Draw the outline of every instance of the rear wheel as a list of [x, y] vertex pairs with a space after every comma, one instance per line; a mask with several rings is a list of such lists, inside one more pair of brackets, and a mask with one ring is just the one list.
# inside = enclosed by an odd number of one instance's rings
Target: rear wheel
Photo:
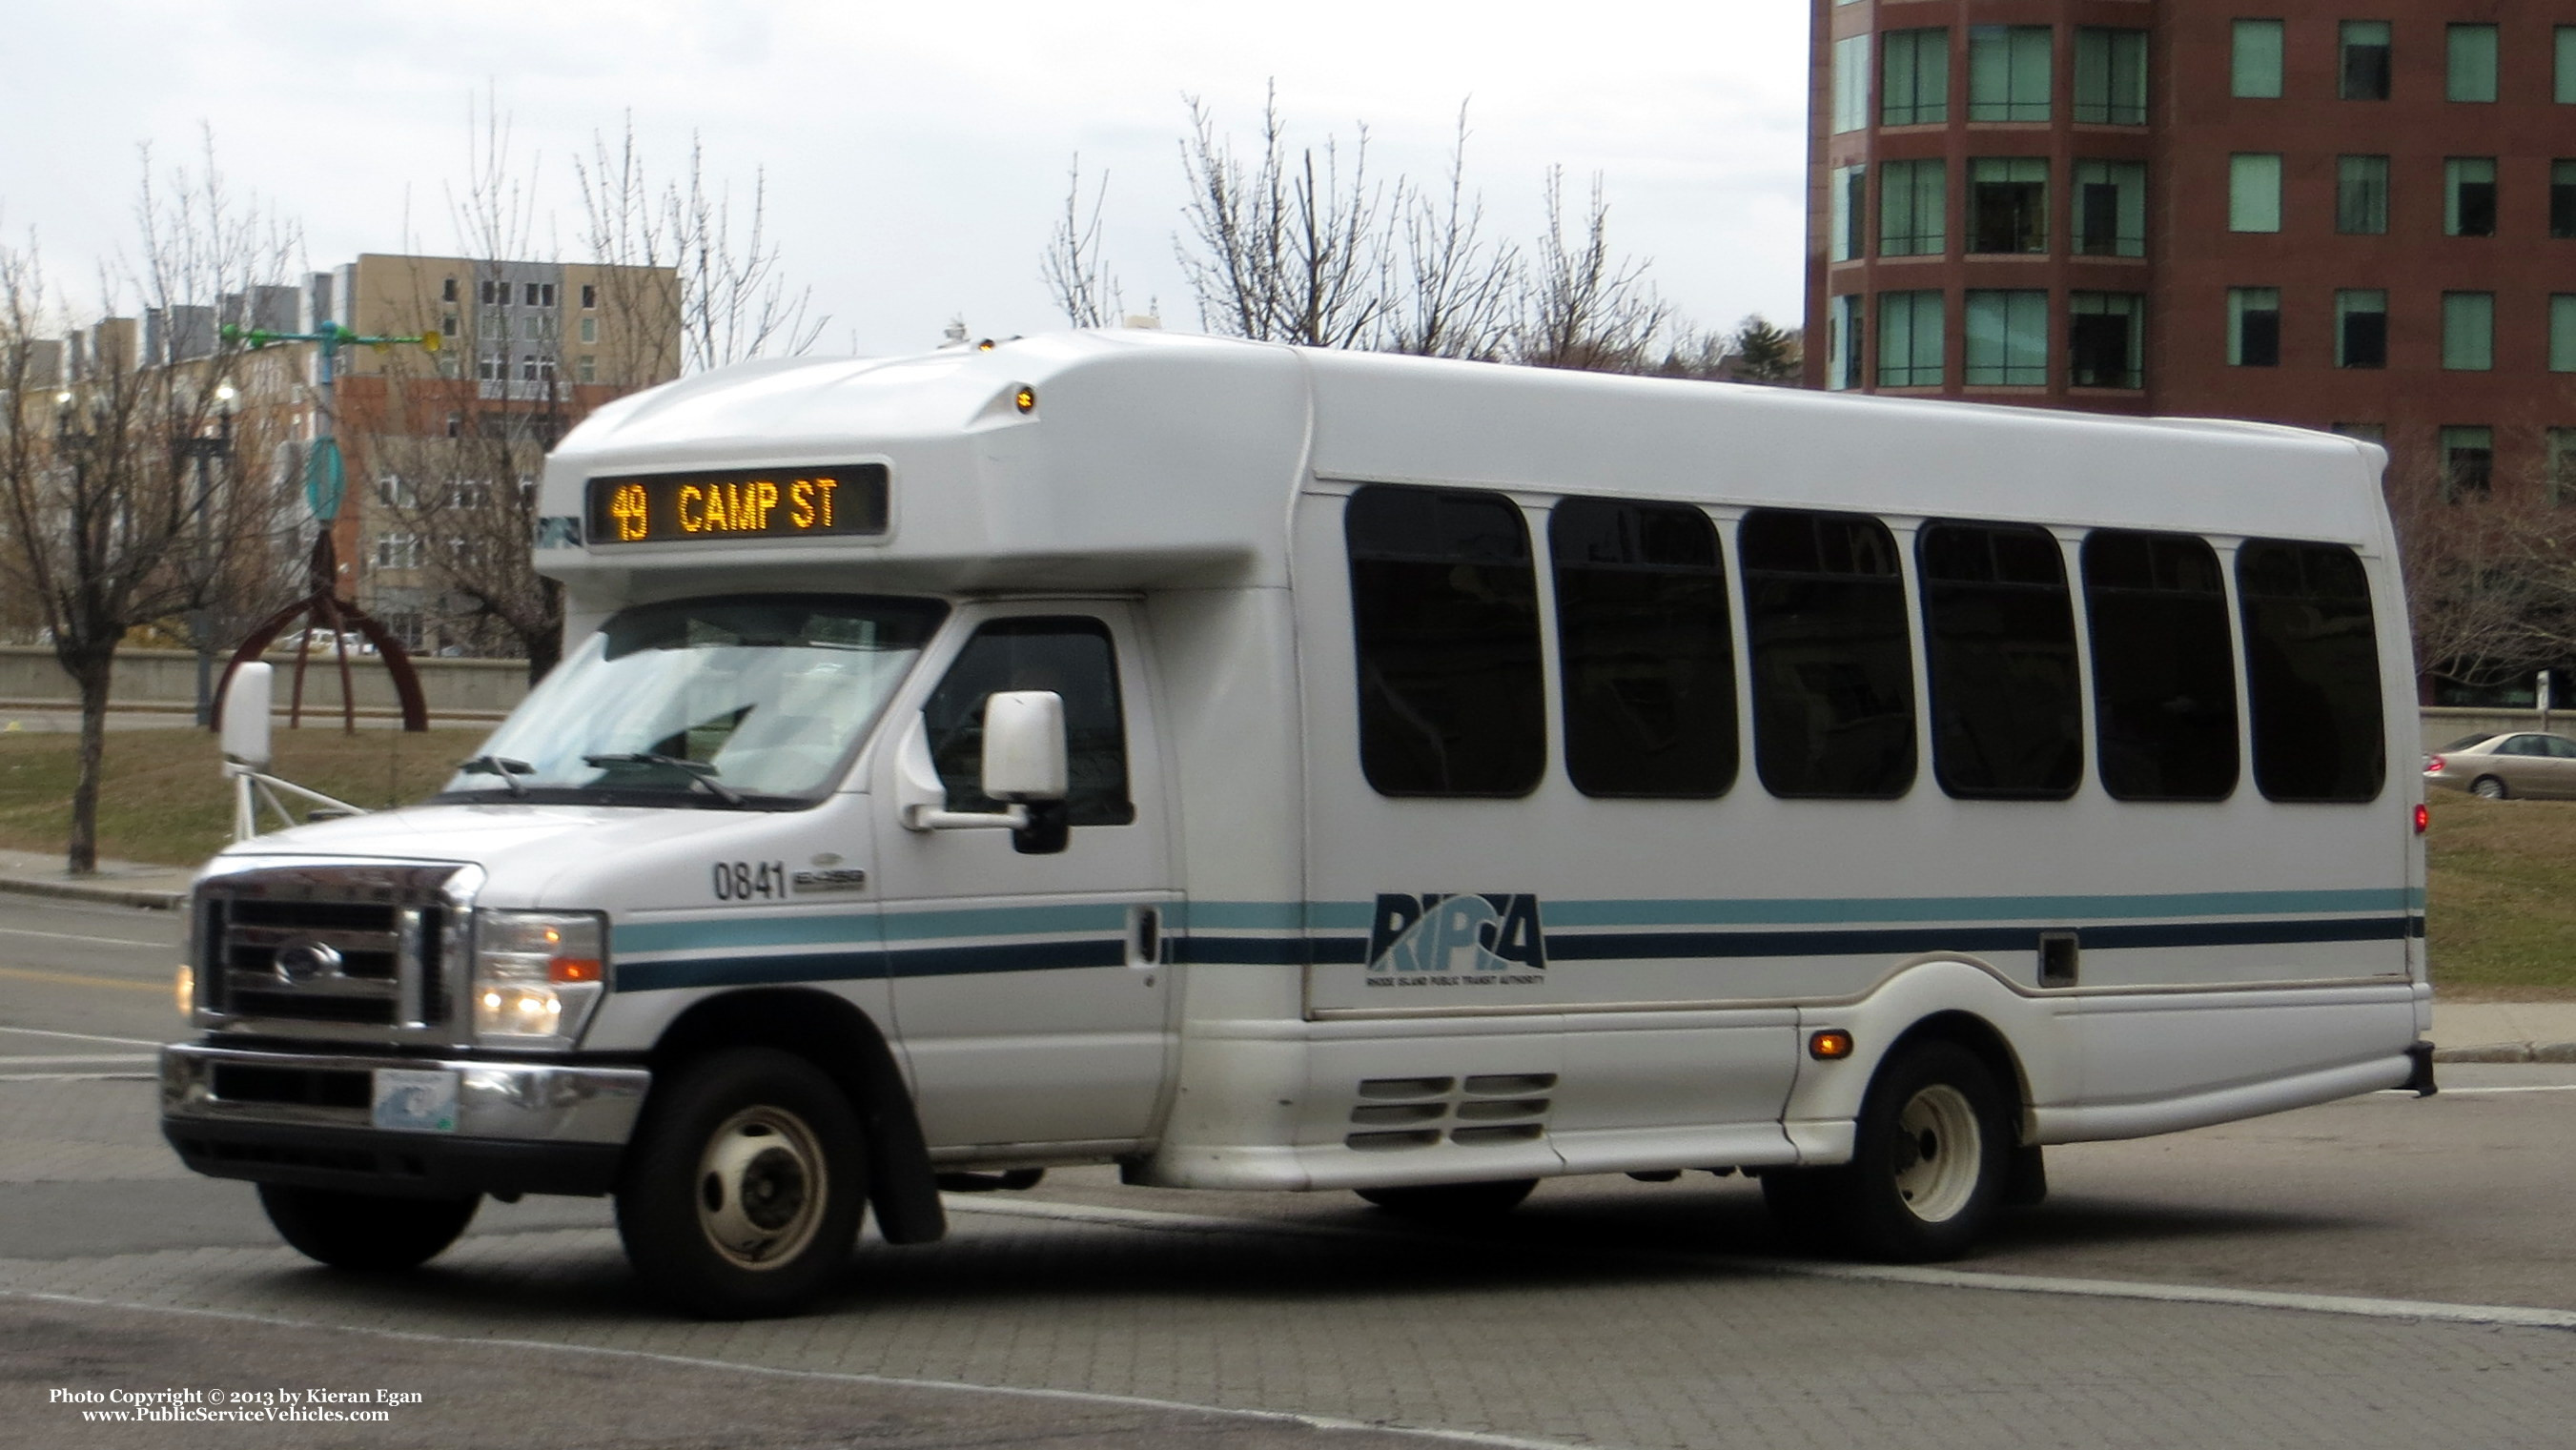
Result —
[[2474, 781], [2470, 788], [2472, 793], [2481, 798], [2491, 800], [2501, 800], [2507, 798], [2508, 792], [2506, 785], [2501, 779], [2493, 776], [2481, 776]]
[[682, 1309], [711, 1318], [749, 1318], [793, 1314], [807, 1305], [847, 1263], [866, 1199], [857, 1115], [835, 1084], [804, 1059], [772, 1049], [743, 1049], [693, 1063], [657, 1094], [617, 1195], [617, 1223], [630, 1261], [651, 1292]]
[[403, 1270], [416, 1267], [444, 1251], [464, 1232], [480, 1205], [479, 1195], [460, 1198], [407, 1198], [263, 1182], [257, 1187], [264, 1212], [287, 1243], [313, 1260], [337, 1268], [365, 1271]]
[[1975, 1244], [2003, 1204], [2012, 1175], [2013, 1147], [2008, 1100], [1983, 1060], [1954, 1042], [1932, 1041], [1904, 1049], [1882, 1066], [1863, 1103], [1851, 1163], [1833, 1168], [1764, 1174], [1766, 1202], [1785, 1235], [1795, 1242], [1829, 1241], [1862, 1256], [1891, 1262], [1919, 1262], [1956, 1257]]
[[1355, 1190], [1360, 1198], [1392, 1214], [1428, 1224], [1455, 1224], [1499, 1217], [1517, 1207], [1538, 1186], [1535, 1179], [1509, 1180], [1365, 1189]]

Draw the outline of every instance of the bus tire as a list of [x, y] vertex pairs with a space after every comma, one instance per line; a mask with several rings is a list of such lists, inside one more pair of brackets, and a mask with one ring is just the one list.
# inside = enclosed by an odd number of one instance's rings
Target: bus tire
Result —
[[616, 1199], [617, 1224], [629, 1261], [654, 1298], [711, 1320], [793, 1315], [809, 1305], [844, 1268], [853, 1249], [867, 1198], [860, 1126], [852, 1104], [820, 1070], [801, 1057], [768, 1047], [723, 1051], [691, 1062], [656, 1093], [626, 1164]]
[[453, 1244], [474, 1217], [481, 1201], [479, 1194], [460, 1198], [411, 1198], [261, 1182], [257, 1192], [264, 1212], [286, 1243], [313, 1260], [335, 1268], [359, 1271], [407, 1270], [423, 1264]]
[[2014, 1145], [2007, 1098], [1984, 1061], [1960, 1044], [1936, 1039], [1903, 1050], [1884, 1065], [1870, 1087], [1857, 1123], [1853, 1161], [1825, 1178], [1841, 1238], [1860, 1255], [1887, 1262], [1923, 1262], [1957, 1257], [1971, 1247], [1994, 1219], [2008, 1192]]
[[1427, 1224], [1449, 1225], [1497, 1218], [1517, 1207], [1537, 1187], [1537, 1179], [1508, 1180], [1408, 1186], [1354, 1190], [1359, 1198], [1393, 1215]]

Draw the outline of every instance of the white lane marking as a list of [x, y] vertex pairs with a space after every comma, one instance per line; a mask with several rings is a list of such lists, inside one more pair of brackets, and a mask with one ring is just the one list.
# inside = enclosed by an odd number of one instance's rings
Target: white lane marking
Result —
[[149, 1054], [112, 1054], [21, 1056], [0, 1055], [0, 1068], [17, 1069], [44, 1067], [55, 1068], [97, 1066], [121, 1066], [152, 1063], [156, 1060]]
[[[2191, 1285], [2085, 1279], [1887, 1265], [1826, 1264], [1680, 1251], [1585, 1248], [1559, 1250], [1569, 1254], [1695, 1265], [1744, 1272], [1856, 1282], [1881, 1282], [1992, 1291], [2275, 1309], [2387, 1319], [2576, 1330], [2576, 1311], [2502, 1305], [2479, 1305]], [[947, 1198], [951, 1211], [1194, 1232], [1259, 1232], [1292, 1236], [1454, 1242], [1430, 1234], [1101, 1207], [1046, 1201], [959, 1202], [953, 1194]]]
[[1474, 1431], [1419, 1427], [1325, 1415], [1235, 1408], [1139, 1396], [789, 1368], [611, 1347], [394, 1330], [213, 1309], [132, 1303], [43, 1292], [0, 1290], [0, 1297], [146, 1313], [168, 1314], [336, 1334], [362, 1334], [395, 1341], [593, 1356], [663, 1365], [853, 1385], [969, 1393], [1214, 1415], [1330, 1431], [1370, 1431], [1506, 1450], [1599, 1450], [1560, 1442]]
[[2435, 1096], [2503, 1094], [2576, 1091], [2576, 1084], [2549, 1084], [2467, 1087], [2442, 1087]]
[[176, 950], [176, 944], [171, 941], [141, 941], [13, 928], [0, 927], [0, 935], [20, 936], [87, 943], [116, 945], [167, 950]]
[[134, 1039], [114, 1036], [0, 1025], [0, 1033], [11, 1033], [35, 1036], [71, 1039], [155, 1048], [167, 1045], [163, 1042], [147, 1039]]
[[86, 1082], [91, 1081], [156, 1081], [159, 1074], [150, 1072], [55, 1072], [48, 1073], [0, 1074], [0, 1083]]

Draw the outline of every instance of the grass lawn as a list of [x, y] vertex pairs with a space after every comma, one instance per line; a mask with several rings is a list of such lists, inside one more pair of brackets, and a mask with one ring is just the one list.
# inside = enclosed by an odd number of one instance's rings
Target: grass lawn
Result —
[[[103, 858], [194, 865], [230, 842], [232, 785], [220, 773], [221, 753], [211, 732], [182, 728], [111, 731], [107, 736], [98, 846]], [[277, 729], [270, 773], [358, 806], [372, 808], [418, 800], [433, 792], [489, 732], [489, 727], [410, 733], [372, 728], [345, 735], [335, 723], [329, 729]], [[69, 798], [75, 775], [77, 736], [67, 733], [0, 733], [0, 847], [59, 853], [69, 837]]]
[[2576, 1000], [2576, 802], [2536, 801], [2489, 802], [2445, 791], [2433, 793], [2428, 858], [2430, 966], [2440, 996], [2446, 1000]]
[[[2576, 803], [2479, 800], [2442, 791], [2431, 801], [2429, 942], [2434, 979], [2445, 1000], [2576, 1000]], [[213, 737], [204, 731], [173, 729], [111, 732], [107, 742], [107, 778], [100, 823], [100, 854], [127, 860], [193, 865], [229, 840], [231, 800]], [[277, 730], [274, 774], [363, 807], [419, 800], [434, 790], [488, 733], [478, 728], [410, 735], [381, 729], [344, 734], [336, 729]], [[0, 733], [0, 847], [58, 852], [66, 841], [75, 736]]]

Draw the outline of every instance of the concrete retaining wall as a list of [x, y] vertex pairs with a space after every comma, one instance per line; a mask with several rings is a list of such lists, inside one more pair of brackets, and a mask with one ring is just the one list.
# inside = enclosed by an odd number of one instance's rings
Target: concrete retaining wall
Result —
[[[525, 663], [507, 660], [416, 658], [414, 662], [432, 722], [496, 719], [515, 706], [527, 691]], [[126, 649], [119, 651], [110, 690], [113, 709], [194, 709], [197, 656], [186, 651]], [[76, 702], [75, 690], [46, 647], [0, 646], [0, 704], [24, 708], [68, 706]], [[363, 713], [395, 715], [399, 709], [391, 678], [378, 656], [353, 653], [348, 657], [356, 709]], [[339, 672], [334, 654], [323, 648], [308, 655], [304, 700], [306, 711], [336, 714], [341, 706]], [[275, 699], [284, 710], [292, 689], [292, 649], [265, 656], [276, 669]], [[219, 678], [224, 660], [215, 661]]]

